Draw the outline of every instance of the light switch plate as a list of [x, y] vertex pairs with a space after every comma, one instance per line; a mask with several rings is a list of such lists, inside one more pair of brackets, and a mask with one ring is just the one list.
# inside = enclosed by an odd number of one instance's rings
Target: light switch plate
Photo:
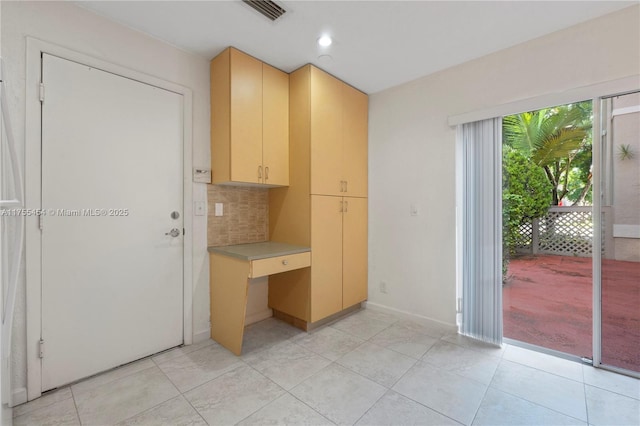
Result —
[[215, 203], [215, 207], [214, 214], [216, 216], [223, 216], [223, 203]]

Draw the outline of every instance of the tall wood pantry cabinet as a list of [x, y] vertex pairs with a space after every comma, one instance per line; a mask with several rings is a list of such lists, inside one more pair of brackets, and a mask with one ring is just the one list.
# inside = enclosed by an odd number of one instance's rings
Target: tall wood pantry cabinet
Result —
[[234, 183], [271, 186], [285, 186], [289, 184], [289, 75], [230, 46], [211, 61], [211, 121], [212, 183]]
[[278, 313], [293, 317], [305, 323], [315, 323], [367, 299], [367, 158], [368, 96], [312, 65], [307, 65], [290, 74], [290, 187], [270, 190], [270, 239], [311, 247], [311, 268], [269, 277], [269, 306]]

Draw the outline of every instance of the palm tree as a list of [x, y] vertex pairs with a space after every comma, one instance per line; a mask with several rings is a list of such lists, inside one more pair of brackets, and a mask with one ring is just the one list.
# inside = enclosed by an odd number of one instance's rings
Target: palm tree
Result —
[[569, 191], [569, 173], [573, 168], [577, 167], [581, 170], [586, 167], [586, 173], [579, 174], [584, 181], [577, 202], [583, 200], [591, 185], [591, 176], [588, 169], [591, 162], [591, 101], [576, 103], [503, 117], [503, 140], [505, 144], [516, 149], [530, 158], [536, 164], [543, 168], [549, 181], [552, 185], [552, 205], [557, 205]]

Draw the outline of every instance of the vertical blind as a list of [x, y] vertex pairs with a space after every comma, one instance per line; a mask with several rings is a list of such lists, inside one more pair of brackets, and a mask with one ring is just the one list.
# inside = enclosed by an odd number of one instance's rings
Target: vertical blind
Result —
[[500, 346], [503, 337], [502, 314], [502, 164], [502, 118], [496, 118], [459, 125], [457, 129], [458, 145], [461, 149], [462, 169], [462, 221], [461, 225], [462, 239], [462, 314], [461, 333], [470, 337]]
[[[24, 236], [25, 216], [0, 215], [0, 276], [2, 296], [1, 320], [2, 324], [0, 344], [2, 363], [8, 358], [11, 352], [11, 339], [18, 283], [24, 248]], [[0, 210], [9, 209], [19, 209], [24, 207], [23, 185], [21, 169], [16, 150], [16, 145], [9, 115], [8, 101], [6, 92], [7, 84], [4, 76], [2, 58], [0, 58]]]

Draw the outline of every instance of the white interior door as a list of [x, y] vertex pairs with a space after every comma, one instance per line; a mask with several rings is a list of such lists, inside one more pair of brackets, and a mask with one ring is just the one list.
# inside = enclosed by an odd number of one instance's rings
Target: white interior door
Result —
[[[47, 390], [183, 343], [183, 175], [182, 171], [183, 97], [175, 93], [50, 55], [44, 54], [42, 71], [45, 97], [42, 107], [42, 207], [47, 212], [42, 225], [42, 338], [44, 342], [42, 365], [42, 391]], [[165, 235], [175, 228], [174, 235]]]

